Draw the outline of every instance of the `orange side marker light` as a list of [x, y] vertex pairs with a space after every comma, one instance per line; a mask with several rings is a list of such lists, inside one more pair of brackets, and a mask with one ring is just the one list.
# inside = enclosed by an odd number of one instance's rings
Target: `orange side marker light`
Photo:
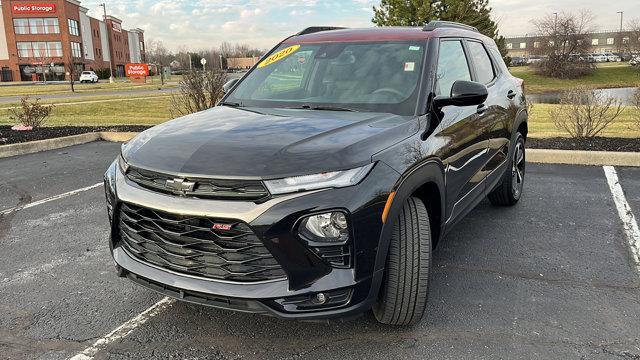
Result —
[[396, 193], [395, 192], [391, 192], [389, 195], [383, 211], [382, 218], [382, 222], [385, 223], [387, 219], [392, 203]]

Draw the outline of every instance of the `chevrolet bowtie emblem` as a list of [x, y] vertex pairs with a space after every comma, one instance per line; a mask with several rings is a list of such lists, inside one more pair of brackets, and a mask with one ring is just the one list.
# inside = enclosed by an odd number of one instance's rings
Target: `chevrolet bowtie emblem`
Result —
[[180, 192], [182, 193], [191, 192], [194, 190], [195, 186], [195, 182], [191, 182], [187, 181], [184, 179], [179, 179], [178, 178], [171, 180], [167, 180], [165, 185], [168, 189]]

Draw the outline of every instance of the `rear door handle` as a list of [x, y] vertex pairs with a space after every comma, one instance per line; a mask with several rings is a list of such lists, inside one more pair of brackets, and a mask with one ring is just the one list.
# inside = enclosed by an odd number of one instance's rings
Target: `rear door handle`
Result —
[[482, 114], [486, 112], [488, 110], [488, 106], [487, 108], [486, 104], [482, 104], [477, 107], [477, 112], [478, 114]]
[[512, 90], [510, 90], [507, 95], [507, 98], [512, 99], [514, 99], [515, 98], [517, 94]]

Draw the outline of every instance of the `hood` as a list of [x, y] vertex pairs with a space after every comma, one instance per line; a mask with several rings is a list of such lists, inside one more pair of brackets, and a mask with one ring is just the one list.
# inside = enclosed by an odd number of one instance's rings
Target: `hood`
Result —
[[369, 164], [373, 154], [398, 142], [417, 132], [417, 122], [408, 117], [390, 114], [278, 109], [242, 109], [220, 106], [208, 110], [173, 120], [143, 132], [123, 147], [123, 156], [130, 165], [166, 173], [209, 177], [258, 178], [264, 179], [348, 169]]

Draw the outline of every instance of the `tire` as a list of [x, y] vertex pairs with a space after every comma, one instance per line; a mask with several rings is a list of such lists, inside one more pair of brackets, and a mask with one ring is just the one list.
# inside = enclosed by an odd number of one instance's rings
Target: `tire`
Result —
[[491, 203], [496, 206], [512, 206], [518, 203], [522, 195], [526, 168], [526, 150], [524, 137], [518, 132], [510, 165], [506, 170], [501, 183], [487, 196]]
[[386, 264], [385, 273], [380, 293], [377, 301], [373, 308], [374, 315], [379, 322], [384, 324], [405, 326], [415, 324], [422, 319], [427, 302], [429, 282], [429, 277], [431, 270], [431, 257], [432, 243], [429, 218], [424, 202], [414, 197], [408, 199], [395, 222]]

